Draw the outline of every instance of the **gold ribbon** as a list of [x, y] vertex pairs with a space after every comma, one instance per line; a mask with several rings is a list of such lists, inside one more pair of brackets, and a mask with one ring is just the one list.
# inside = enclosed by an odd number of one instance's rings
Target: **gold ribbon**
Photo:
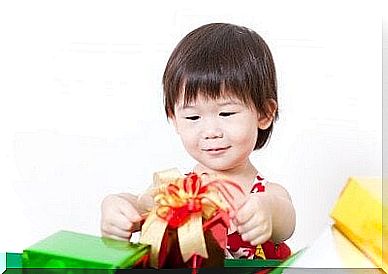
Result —
[[[189, 188], [185, 188], [183, 184], [184, 179], [176, 169], [154, 173], [154, 186], [149, 192], [155, 195], [154, 200], [157, 206], [152, 209], [142, 227], [140, 243], [151, 245], [150, 264], [153, 267], [158, 267], [158, 261], [161, 244], [165, 231], [168, 226], [168, 221], [160, 217], [168, 213], [169, 205], [173, 205], [176, 207], [182, 206], [189, 201], [193, 203], [200, 202], [201, 211], [195, 211], [189, 214], [186, 221], [177, 227], [177, 232], [180, 249], [183, 261], [186, 262], [194, 255], [198, 255], [204, 258], [208, 258], [205, 239], [203, 233], [202, 218], [208, 219], [213, 216], [217, 208], [225, 210], [228, 206], [222, 201], [214, 189], [206, 187], [206, 192], [199, 193], [199, 189], [195, 183], [191, 184]], [[159, 194], [154, 191], [158, 189]]]
[[158, 256], [160, 248], [161, 243], [166, 229], [168, 224], [165, 220], [162, 219], [157, 216], [155, 211], [151, 211], [142, 227], [141, 236], [139, 242], [145, 244], [151, 245], [150, 260], [150, 265], [153, 267], [158, 267]]

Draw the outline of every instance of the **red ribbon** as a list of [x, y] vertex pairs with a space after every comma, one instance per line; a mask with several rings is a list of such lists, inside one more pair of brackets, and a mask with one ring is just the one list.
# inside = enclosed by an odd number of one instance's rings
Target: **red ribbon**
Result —
[[[183, 186], [184, 196], [183, 198], [179, 187], [174, 184], [169, 184], [166, 189], [166, 194], [173, 198], [173, 202], [167, 205], [158, 207], [160, 208], [157, 211], [157, 215], [168, 222], [168, 225], [172, 228], [176, 228], [184, 224], [189, 218], [190, 214], [202, 211], [202, 201], [203, 197], [200, 195], [207, 192], [208, 188], [207, 186], [202, 186], [202, 180], [197, 174], [193, 173], [189, 173], [183, 180]], [[183, 203], [183, 205], [179, 205]], [[166, 212], [166, 208], [168, 209]]]
[[188, 173], [181, 183], [182, 184], [171, 183], [166, 186], [157, 197], [157, 204], [159, 204], [156, 213], [159, 217], [167, 221], [169, 226], [172, 228], [176, 228], [184, 224], [189, 218], [190, 214], [195, 213], [202, 212], [203, 208], [203, 200], [206, 199], [207, 203], [213, 205], [216, 210], [219, 204], [212, 198], [208, 194], [209, 188], [211, 187], [221, 193], [232, 210], [236, 210], [236, 204], [233, 196], [225, 185], [230, 185], [237, 189], [240, 193], [244, 193], [241, 187], [235, 183], [226, 179], [216, 179], [210, 182], [206, 185], [202, 187], [202, 179], [195, 173]]

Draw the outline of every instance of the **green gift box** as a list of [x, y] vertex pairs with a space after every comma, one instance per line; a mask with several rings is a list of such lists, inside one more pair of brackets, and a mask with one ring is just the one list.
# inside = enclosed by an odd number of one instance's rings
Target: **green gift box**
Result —
[[137, 266], [144, 267], [148, 260], [149, 246], [140, 244], [83, 234], [67, 231], [59, 231], [24, 250], [22, 256], [22, 263], [23, 269], [49, 268], [56, 269], [60, 268], [93, 269], [111, 269], [110, 273], [114, 273], [116, 269], [132, 268]]

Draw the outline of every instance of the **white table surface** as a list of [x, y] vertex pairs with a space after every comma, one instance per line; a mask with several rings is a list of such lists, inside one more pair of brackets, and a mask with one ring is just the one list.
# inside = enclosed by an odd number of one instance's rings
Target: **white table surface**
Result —
[[290, 268], [334, 268], [338, 269], [345, 268], [361, 268], [376, 269], [376, 273], [379, 273], [377, 266], [343, 235], [338, 230], [332, 226], [328, 226], [322, 233], [295, 261]]

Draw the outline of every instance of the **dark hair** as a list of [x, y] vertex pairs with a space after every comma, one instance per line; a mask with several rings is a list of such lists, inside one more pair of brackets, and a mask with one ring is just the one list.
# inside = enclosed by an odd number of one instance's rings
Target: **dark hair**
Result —
[[[271, 52], [263, 39], [255, 32], [245, 27], [223, 23], [212, 23], [200, 27], [187, 34], [178, 44], [172, 53], [167, 63], [163, 77], [163, 84], [165, 111], [168, 117], [174, 117], [174, 105], [181, 97], [183, 92], [184, 104], [195, 101], [199, 92], [205, 97], [216, 99], [224, 95], [238, 98], [247, 105], [255, 108], [258, 113], [269, 116], [268, 99], [273, 99], [277, 104], [277, 85], [275, 68]], [[263, 147], [269, 138], [273, 128], [273, 123], [265, 130], [258, 129], [258, 136], [255, 149]], [[278, 119], [278, 113], [276, 109], [274, 120]]]

